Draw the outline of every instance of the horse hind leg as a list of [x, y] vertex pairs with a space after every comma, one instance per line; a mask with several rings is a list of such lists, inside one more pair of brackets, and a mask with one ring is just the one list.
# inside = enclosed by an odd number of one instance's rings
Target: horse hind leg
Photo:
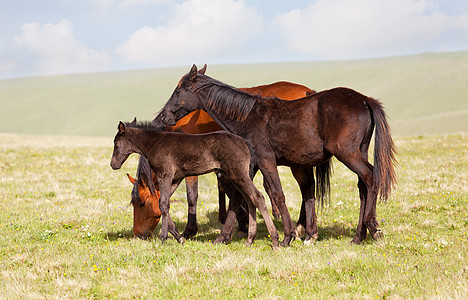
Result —
[[311, 245], [317, 240], [318, 236], [317, 217], [316, 218], [315, 205], [316, 200], [315, 197], [315, 183], [314, 178], [313, 169], [307, 169], [291, 168], [294, 177], [298, 183], [301, 191], [302, 197], [302, 201], [300, 215], [299, 219], [296, 226], [296, 237], [300, 237], [302, 231], [305, 231], [306, 239], [305, 237], [304, 244], [307, 245]]
[[355, 236], [351, 242], [358, 243], [362, 242], [365, 238], [368, 229], [371, 235], [374, 239], [377, 231], [377, 225], [375, 221], [375, 204], [373, 209], [372, 207], [377, 196], [373, 187], [373, 177], [372, 166], [362, 155], [359, 151], [358, 151], [346, 156], [337, 156], [338, 160], [344, 163], [351, 170], [358, 175], [359, 179], [358, 185], [361, 203], [359, 220]]

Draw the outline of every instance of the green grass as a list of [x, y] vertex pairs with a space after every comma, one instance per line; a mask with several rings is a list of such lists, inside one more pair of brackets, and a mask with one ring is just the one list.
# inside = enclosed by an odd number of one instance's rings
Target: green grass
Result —
[[[410, 56], [352, 61], [322, 62], [302, 62], [236, 65], [209, 65], [207, 74], [226, 83], [240, 87], [253, 86], [283, 80], [304, 84], [318, 91], [339, 86], [346, 86], [357, 90], [369, 96], [380, 99], [386, 107], [392, 128], [397, 135], [412, 135], [468, 132], [468, 52], [428, 54]], [[190, 66], [174, 68], [90, 74], [41, 77], [5, 80], [0, 80], [0, 132], [31, 134], [47, 134], [97, 136], [112, 136], [119, 121], [131, 121], [135, 116], [139, 119], [152, 119], [168, 99], [180, 78], [189, 71]]]
[[[468, 137], [463, 134], [396, 138], [399, 154], [399, 184], [388, 202], [378, 204], [377, 215], [386, 238], [379, 241], [367, 240], [361, 245], [349, 244], [355, 232], [359, 206], [356, 176], [336, 161], [332, 181], [332, 202], [318, 211], [319, 239], [313, 246], [305, 246], [295, 240], [289, 248], [273, 251], [264, 222], [259, 216], [259, 234], [254, 247], [244, 247], [245, 239], [234, 239], [230, 245], [214, 245], [210, 242], [218, 235], [221, 226], [217, 221], [217, 196], [215, 175], [201, 177], [198, 213], [200, 226], [200, 233], [184, 245], [177, 244], [171, 237], [164, 245], [157, 238], [150, 241], [132, 239], [132, 208], [128, 206], [131, 186], [124, 173], [135, 173], [137, 157], [133, 155], [120, 171], [112, 171], [109, 164], [113, 144], [111, 138], [89, 138], [17, 135], [0, 134], [0, 298], [10, 299], [97, 298], [280, 298], [456, 298], [463, 299], [468, 296]], [[282, 181], [292, 218], [297, 220], [300, 204], [300, 194], [288, 169], [280, 168]], [[186, 222], [186, 201], [183, 186], [172, 196], [171, 213], [181, 232]], [[261, 178], [255, 178], [256, 185], [261, 187]], [[275, 222], [282, 235], [281, 222]]]

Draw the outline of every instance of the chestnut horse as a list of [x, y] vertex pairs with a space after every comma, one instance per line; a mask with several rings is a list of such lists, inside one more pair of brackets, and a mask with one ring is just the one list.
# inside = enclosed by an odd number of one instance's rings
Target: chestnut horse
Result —
[[[292, 221], [285, 203], [285, 199], [276, 165], [285, 165], [308, 170], [328, 162], [334, 156], [359, 176], [358, 185], [361, 203], [359, 221], [353, 242], [359, 243], [365, 239], [368, 231], [374, 239], [383, 236], [376, 219], [376, 203], [378, 195], [383, 199], [387, 199], [396, 180], [393, 164], [395, 163], [395, 148], [382, 104], [374, 99], [347, 88], [336, 88], [320, 92], [297, 100], [287, 101], [276, 98], [264, 98], [244, 92], [197, 72], [197, 68], [194, 64], [189, 73], [182, 77], [170, 98], [157, 118], [167, 125], [175, 125], [177, 121], [190, 112], [202, 108], [224, 129], [246, 139], [252, 150], [252, 164], [255, 172], [261, 170], [266, 186], [274, 198], [281, 214], [285, 236], [281, 246], [287, 246], [295, 237]], [[310, 188], [309, 199], [303, 198], [306, 218], [306, 241], [316, 240], [318, 233], [315, 210], [314, 179], [310, 176]], [[236, 211], [230, 211], [217, 242], [221, 242], [229, 237]], [[368, 150], [375, 127], [374, 166], [368, 162]]]
[[[159, 196], [153, 196], [160, 191], [155, 187], [158, 182], [148, 182], [147, 187], [144, 189], [139, 179], [141, 174], [145, 174], [146, 178], [153, 177], [147, 161], [144, 157], [141, 157], [137, 171], [137, 181], [134, 182], [134, 187], [132, 193], [132, 203], [139, 203], [137, 210], [134, 210], [134, 225], [133, 229], [135, 237], [145, 238], [151, 235], [157, 224], [158, 219], [153, 216], [160, 214], [159, 210], [155, 210], [159, 202], [153, 203], [147, 201], [139, 202], [140, 198], [144, 199], [147, 198], [153, 201], [159, 201]], [[253, 94], [257, 94], [267, 97], [275, 96], [285, 100], [292, 100], [317, 93], [303, 85], [282, 81], [270, 84], [247, 88], [239, 88]], [[204, 111], [200, 109], [189, 113], [189, 114], [178, 121], [175, 126], [173, 126], [168, 130], [175, 131], [180, 130], [184, 132], [194, 134], [207, 133], [222, 130], [220, 126]], [[198, 177], [193, 176], [185, 178], [186, 184], [188, 207], [188, 221], [185, 229], [182, 235], [187, 239], [199, 232], [196, 217], [196, 207], [198, 195]], [[219, 222], [224, 223], [226, 216], [226, 207], [225, 194], [220, 183], [219, 185]], [[304, 186], [300, 170], [291, 168], [293, 174], [301, 187]], [[272, 207], [273, 215], [278, 218], [279, 214], [276, 204], [272, 201]], [[305, 216], [302, 212], [298, 222], [299, 226], [305, 226]], [[199, 73], [204, 74], [206, 70], [206, 64], [202, 69], [198, 70]], [[240, 231], [245, 230], [242, 227]]]
[[195, 176], [213, 172], [223, 175], [224, 179], [229, 181], [242, 195], [248, 204], [249, 224], [248, 236], [246, 244], [251, 246], [257, 235], [256, 220], [256, 208], [258, 208], [262, 215], [275, 248], [279, 247], [279, 235], [268, 212], [262, 193], [256, 188], [250, 177], [250, 163], [251, 159], [250, 150], [244, 139], [236, 135], [223, 131], [211, 133], [195, 135], [177, 132], [164, 132], [149, 123], [139, 123], [135, 121], [131, 123], [119, 123], [117, 133], [114, 139], [114, 149], [110, 164], [113, 170], [120, 169], [122, 165], [133, 152], [146, 157], [157, 180], [160, 192], [161, 228], [160, 239], [164, 242], [170, 232], [179, 243], [184, 243], [185, 239], [178, 232], [169, 214], [170, 206], [170, 197], [183, 179], [188, 176]]

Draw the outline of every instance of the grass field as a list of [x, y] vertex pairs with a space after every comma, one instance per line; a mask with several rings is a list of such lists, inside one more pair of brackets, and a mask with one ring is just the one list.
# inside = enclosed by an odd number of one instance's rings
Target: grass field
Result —
[[[350, 87], [367, 95], [379, 99], [385, 104], [393, 130], [398, 135], [442, 134], [468, 132], [468, 52], [428, 54], [400, 57], [351, 61], [323, 62], [299, 62], [267, 64], [233, 65], [209, 65], [207, 74], [226, 83], [240, 87], [252, 86], [283, 80], [304, 84], [318, 91], [339, 86]], [[130, 121], [136, 116], [139, 120], [152, 119], [170, 96], [180, 78], [187, 73], [191, 66], [176, 68], [90, 74], [54, 76], [5, 80], [0, 80], [0, 132], [31, 134], [51, 134], [93, 136], [112, 136], [119, 120]]]
[[[355, 176], [337, 161], [332, 182], [332, 202], [318, 211], [320, 239], [312, 246], [305, 246], [296, 240], [288, 247], [273, 252], [263, 220], [259, 217], [259, 234], [254, 247], [245, 247], [243, 239], [234, 239], [230, 245], [215, 245], [211, 243], [221, 229], [217, 221], [217, 194], [214, 174], [201, 177], [198, 213], [200, 226], [200, 233], [184, 245], [177, 244], [171, 237], [164, 245], [157, 238], [150, 241], [132, 239], [132, 209], [129, 205], [130, 184], [125, 175], [126, 171], [134, 175], [138, 157], [132, 156], [121, 171], [112, 171], [109, 164], [113, 144], [111, 138], [91, 138], [0, 134], [0, 299], [172, 298], [259, 298], [298, 299], [321, 298], [441, 298], [467, 299], [468, 295], [468, 137], [463, 134], [396, 138], [399, 155], [399, 184], [388, 203], [378, 203], [377, 214], [385, 238], [379, 241], [367, 240], [361, 245], [349, 244], [355, 231], [359, 205]], [[288, 169], [280, 168], [288, 206], [294, 219], [299, 215], [300, 195]], [[180, 187], [172, 199], [171, 213], [179, 229], [183, 230], [186, 220], [186, 203], [184, 189]], [[281, 221], [275, 222], [282, 234]], [[255, 185], [261, 186], [259, 177]]]

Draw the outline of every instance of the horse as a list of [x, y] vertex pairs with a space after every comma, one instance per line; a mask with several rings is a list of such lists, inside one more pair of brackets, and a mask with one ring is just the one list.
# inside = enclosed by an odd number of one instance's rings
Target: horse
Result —
[[[312, 171], [313, 167], [325, 165], [334, 156], [358, 176], [358, 186], [360, 198], [360, 213], [356, 234], [352, 241], [358, 244], [366, 238], [368, 230], [373, 239], [384, 237], [376, 219], [376, 204], [378, 196], [384, 200], [389, 199], [392, 187], [397, 183], [394, 169], [396, 149], [393, 142], [383, 106], [379, 101], [348, 88], [340, 87], [327, 90], [293, 101], [286, 101], [276, 98], [264, 98], [244, 92], [198, 72], [194, 64], [190, 71], [181, 78], [171, 96], [158, 116], [164, 124], [171, 125], [190, 112], [202, 108], [225, 130], [245, 138], [252, 149], [252, 164], [255, 172], [259, 170], [263, 173], [265, 183], [275, 200], [280, 212], [284, 227], [284, 238], [280, 245], [287, 247], [296, 236], [286, 204], [277, 169], [277, 165], [291, 166], [305, 170], [304, 174], [309, 182], [309, 190], [303, 199], [302, 206], [305, 210], [306, 222], [306, 242], [313, 242], [318, 236], [315, 208], [315, 186]], [[368, 162], [368, 151], [375, 128], [374, 167]], [[222, 241], [228, 234], [228, 222], [235, 222], [229, 215], [218, 239]], [[319, 191], [324, 187], [318, 186]]]
[[243, 138], [227, 132], [222, 131], [211, 133], [195, 135], [178, 132], [166, 132], [148, 123], [139, 123], [135, 120], [131, 123], [125, 123], [119, 122], [118, 131], [114, 139], [114, 147], [110, 165], [115, 170], [120, 169], [122, 165], [133, 152], [146, 157], [157, 180], [160, 192], [159, 204], [161, 212], [161, 229], [160, 238], [163, 242], [167, 240], [169, 231], [179, 243], [184, 243], [185, 239], [177, 230], [169, 214], [170, 204], [170, 197], [183, 179], [188, 176], [196, 176], [212, 172], [223, 175], [224, 179], [229, 181], [242, 195], [248, 204], [249, 223], [248, 236], [246, 244], [251, 246], [257, 235], [256, 214], [256, 207], [261, 212], [273, 243], [273, 248], [277, 248], [279, 244], [279, 235], [269, 214], [263, 196], [253, 183], [250, 177], [250, 163], [251, 159], [250, 150]]
[[[148, 219], [147, 216], [153, 216], [159, 212], [154, 208], [159, 204], [159, 196], [155, 197], [156, 188], [157, 182], [148, 182], [146, 190], [139, 187], [140, 183], [138, 179], [142, 172], [149, 178], [153, 178], [147, 160], [141, 156], [137, 170], [137, 178], [132, 191], [132, 203], [135, 202], [141, 203], [136, 212], [134, 210], [134, 236], [147, 238], [146, 237], [150, 236], [157, 224], [156, 219], [152, 217]], [[239, 89], [254, 94], [258, 94], [266, 97], [275, 96], [285, 100], [292, 100], [317, 93], [315, 91], [303, 85], [284, 81], [275, 82], [275, 83]], [[177, 121], [176, 125], [168, 128], [171, 131], [182, 131], [187, 133], [196, 134], [207, 133], [217, 131], [222, 129], [205, 111], [198, 109]], [[198, 231], [198, 227], [196, 217], [196, 207], [198, 195], [198, 178], [195, 176], [185, 178], [186, 184], [188, 207], [188, 221], [182, 235], [187, 239], [195, 235]], [[219, 195], [219, 213], [218, 218], [220, 223], [224, 224], [227, 215], [226, 208], [225, 194], [222, 185], [218, 183]], [[152, 200], [158, 203], [144, 206], [149, 201], [143, 202], [139, 202], [139, 198], [148, 197], [146, 191], [153, 193]], [[304, 185], [301, 180], [304, 178], [300, 173], [302, 171], [291, 168], [292, 172], [301, 187]], [[279, 218], [279, 212], [276, 204], [272, 201], [272, 212], [275, 217]], [[298, 228], [305, 226], [305, 220], [304, 215], [302, 212], [298, 224]], [[206, 64], [202, 69], [198, 70], [199, 74], [204, 74], [206, 70]], [[245, 231], [244, 224], [241, 224], [240, 232]], [[241, 223], [245, 223], [241, 216]], [[146, 194], [138, 194], [139, 191]]]
[[158, 188], [152, 192], [149, 187], [148, 179], [145, 173], [140, 174], [140, 181], [127, 174], [127, 176], [131, 183], [137, 187], [132, 193], [136, 192], [139, 194], [131, 196], [131, 203], [133, 207], [133, 229], [134, 237], [137, 237], [145, 239], [151, 236], [148, 232], [153, 232], [160, 220], [161, 214], [159, 207], [159, 203], [160, 193]]

